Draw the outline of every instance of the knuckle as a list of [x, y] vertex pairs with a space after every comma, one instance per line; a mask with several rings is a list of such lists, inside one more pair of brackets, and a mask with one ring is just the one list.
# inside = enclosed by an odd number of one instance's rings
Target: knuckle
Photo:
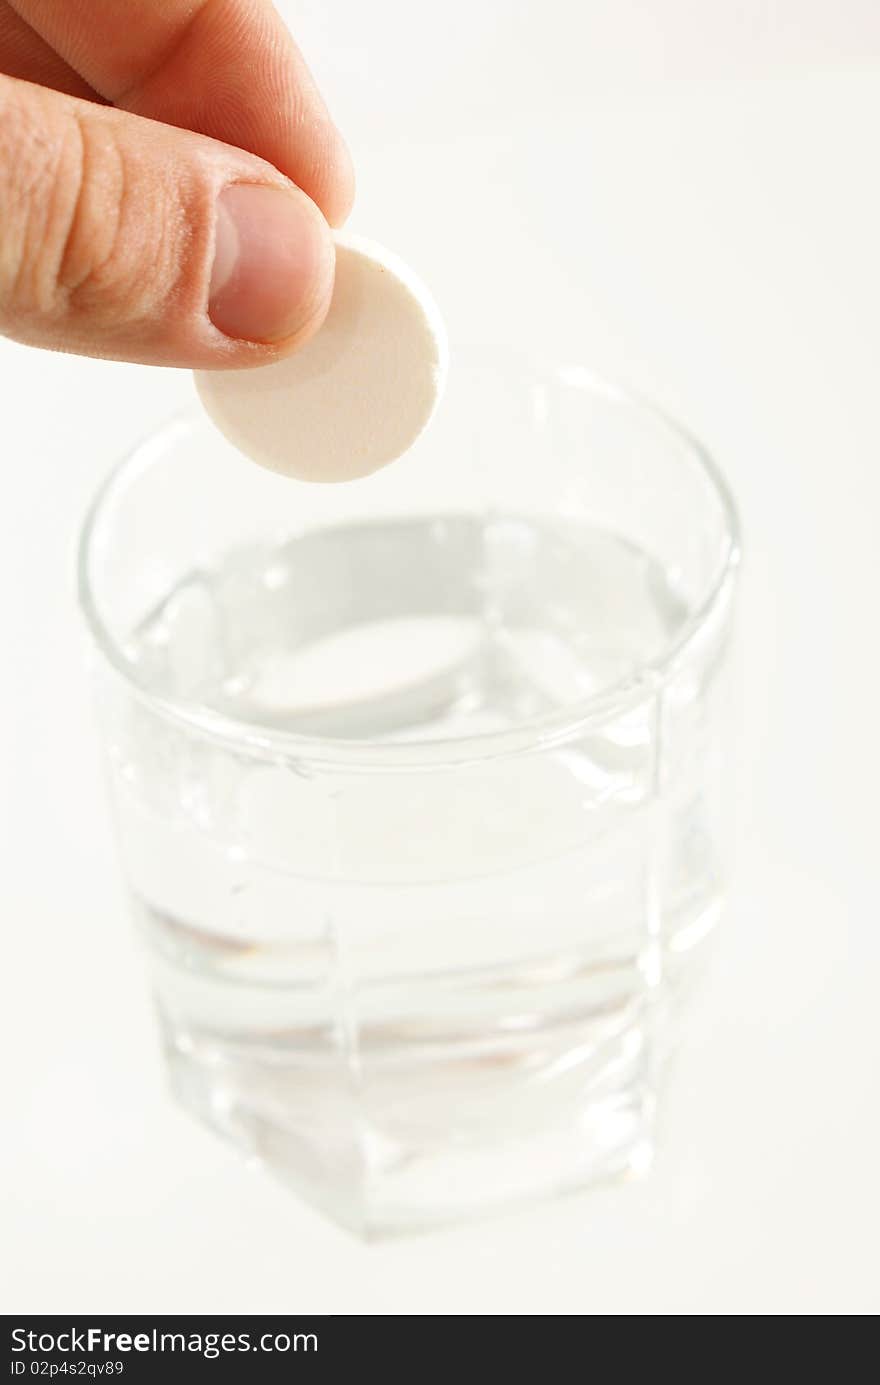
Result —
[[124, 167], [115, 144], [93, 131], [87, 123], [74, 116], [70, 123], [67, 158], [75, 176], [66, 196], [59, 199], [57, 233], [50, 257], [57, 300], [69, 311], [80, 294], [85, 295], [102, 280], [112, 262], [118, 235], [122, 200], [124, 196]]
[[103, 331], [153, 315], [168, 282], [163, 263], [170, 252], [162, 228], [171, 222], [154, 187], [146, 197], [138, 167], [133, 167], [111, 124], [73, 109], [53, 121], [41, 119], [41, 110], [12, 106], [8, 112], [0, 105], [5, 155], [0, 162], [0, 322], [12, 320], [20, 332], [32, 321], [43, 327], [53, 322]]
[[58, 259], [56, 286], [63, 310], [71, 320], [83, 319], [109, 333], [117, 325], [128, 327], [158, 317], [175, 284], [181, 211], [176, 202], [174, 181], [159, 182], [118, 139], [109, 125], [79, 122], [80, 176], [77, 194], [67, 219], [62, 253]]
[[0, 166], [0, 303], [4, 316], [18, 313], [32, 303], [38, 307], [44, 296], [42, 252], [48, 238], [48, 225], [56, 196], [55, 177], [61, 156], [62, 136], [58, 129], [50, 129], [31, 105], [5, 99], [0, 107], [0, 127], [2, 131], [2, 156]]

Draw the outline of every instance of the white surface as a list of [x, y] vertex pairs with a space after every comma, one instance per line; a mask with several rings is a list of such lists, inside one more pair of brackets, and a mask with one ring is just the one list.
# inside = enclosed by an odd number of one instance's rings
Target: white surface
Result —
[[333, 298], [321, 331], [293, 356], [255, 371], [196, 371], [195, 382], [201, 400], [210, 417], [232, 443], [253, 460], [283, 474], [313, 481], [343, 481], [365, 476], [403, 455], [427, 425], [444, 386], [448, 352], [444, 322], [427, 289], [396, 255], [368, 240], [344, 233], [336, 237], [336, 268]]
[[875, 1249], [880, 1234], [877, 981], [880, 945], [877, 855], [880, 416], [878, 408], [880, 13], [874, 1], [746, 0], [734, 7], [673, 0], [644, 3], [451, 3], [430, 14], [404, 1], [311, 3], [281, 6], [292, 14], [358, 156], [361, 195], [353, 224], [387, 241], [426, 274], [456, 340], [532, 341], [549, 353], [589, 361], [646, 389], [706, 438], [730, 476], [743, 511], [747, 549], [741, 619], [744, 666], [737, 882], [714, 970], [668, 1098], [660, 1159], [650, 1180], [527, 1210], [490, 1223], [368, 1249], [345, 1238], [176, 1112], [163, 1095], [147, 997], [114, 863], [69, 581], [73, 533], [86, 498], [117, 453], [191, 394], [186, 375], [52, 357], [0, 343], [3, 410], [0, 527], [5, 674], [0, 697], [5, 1097], [1, 1229], [5, 1311], [641, 1314], [857, 1314], [880, 1309]]

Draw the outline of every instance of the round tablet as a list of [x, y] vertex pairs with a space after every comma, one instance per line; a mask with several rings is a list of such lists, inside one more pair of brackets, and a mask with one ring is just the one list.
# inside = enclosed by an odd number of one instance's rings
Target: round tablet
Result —
[[364, 239], [337, 235], [335, 285], [328, 316], [317, 334], [294, 355], [264, 367], [231, 371], [201, 371], [194, 374], [200, 399], [213, 422], [237, 448], [258, 463], [289, 476], [316, 481], [340, 481], [364, 476], [402, 455], [425, 427], [443, 390], [447, 355], [445, 328], [432, 298], [413, 273], [395, 256]]

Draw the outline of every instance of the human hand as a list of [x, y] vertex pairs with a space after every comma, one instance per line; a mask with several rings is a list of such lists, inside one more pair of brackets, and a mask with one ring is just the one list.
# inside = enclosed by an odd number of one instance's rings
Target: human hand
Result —
[[328, 225], [344, 221], [354, 195], [350, 158], [292, 39], [269, 0], [0, 0], [0, 123], [0, 333], [36, 346], [143, 363], [204, 368], [260, 365], [292, 351], [320, 327], [332, 293], [333, 249]]

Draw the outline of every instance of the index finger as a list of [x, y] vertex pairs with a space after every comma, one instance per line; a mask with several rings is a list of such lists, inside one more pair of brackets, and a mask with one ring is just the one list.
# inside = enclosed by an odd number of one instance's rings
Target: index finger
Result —
[[274, 164], [316, 202], [333, 225], [342, 221], [350, 210], [354, 181], [347, 149], [286, 26], [269, 0], [124, 0], [11, 0], [12, 6], [99, 94], [123, 109], [173, 125], [184, 127], [251, 151]]

